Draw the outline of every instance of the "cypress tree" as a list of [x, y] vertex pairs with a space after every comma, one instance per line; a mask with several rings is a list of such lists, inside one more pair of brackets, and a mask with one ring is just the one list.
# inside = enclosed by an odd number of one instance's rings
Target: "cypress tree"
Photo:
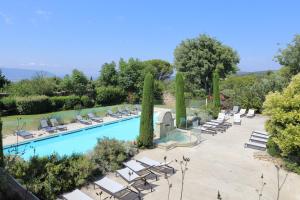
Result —
[[221, 106], [220, 98], [219, 83], [219, 74], [217, 70], [215, 70], [215, 72], [213, 74], [213, 102], [215, 109], [219, 110]]
[[138, 145], [143, 147], [147, 147], [148, 148], [153, 146], [153, 117], [154, 103], [153, 99], [154, 87], [154, 82], [152, 74], [148, 73], [145, 78], [144, 83], [143, 89], [142, 106], [142, 110], [140, 124], [140, 132], [138, 140]]
[[182, 119], [186, 120], [186, 109], [185, 105], [184, 88], [184, 82], [183, 77], [181, 73], [177, 73], [176, 76], [176, 126], [179, 127], [181, 126]]
[[0, 117], [0, 167], [4, 167], [4, 157], [3, 150], [2, 135], [2, 121]]

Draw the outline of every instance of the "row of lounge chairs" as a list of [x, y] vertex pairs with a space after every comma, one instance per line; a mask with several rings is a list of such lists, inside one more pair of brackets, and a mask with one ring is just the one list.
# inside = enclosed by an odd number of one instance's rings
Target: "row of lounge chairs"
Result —
[[[51, 126], [49, 125], [47, 120], [45, 119], [40, 120], [40, 124], [41, 130], [46, 131], [44, 132], [52, 133], [58, 130], [61, 131], [67, 130], [67, 126], [59, 124], [56, 118], [51, 118], [50, 120]], [[16, 135], [24, 138], [25, 139], [32, 138], [34, 136], [31, 132], [24, 130], [18, 130], [17, 132], [16, 130]]]
[[244, 108], [239, 109], [239, 106], [234, 106], [232, 110], [230, 112], [231, 115], [235, 115], [237, 114], [241, 116], [239, 117], [241, 117], [245, 116], [251, 118], [249, 117], [254, 117], [255, 115], [255, 110], [253, 109], [249, 109], [247, 113], [247, 109], [242, 109]]
[[106, 116], [109, 116], [115, 118], [122, 118], [122, 116], [124, 116], [137, 115], [139, 112], [141, 110], [139, 105], [136, 105], [133, 110], [129, 109], [126, 105], [125, 109], [122, 109], [118, 107], [117, 111], [115, 112], [110, 111], [112, 110], [107, 110]]
[[[42, 130], [48, 133], [52, 133], [58, 131], [63, 131], [67, 130], [67, 126], [59, 124], [56, 118], [52, 118], [49, 120], [50, 124], [49, 124], [47, 119], [44, 119], [40, 120], [40, 124], [41, 130]], [[127, 107], [125, 107], [125, 109], [118, 108], [118, 112], [114, 113], [110, 110], [107, 111], [107, 116], [110, 116], [116, 118], [122, 118], [122, 116], [127, 115], [125, 116], [133, 115], [137, 115], [140, 110], [140, 106], [136, 105], [133, 110], [131, 110]], [[93, 121], [94, 122], [99, 123], [103, 122], [103, 118], [97, 116], [93, 113], [88, 113], [87, 115], [87, 119], [85, 119], [80, 115], [79, 114], [75, 117], [77, 122], [82, 123], [80, 124], [91, 125]], [[24, 130], [18, 130], [17, 132], [16, 130], [16, 135], [21, 137], [25, 139], [31, 138], [34, 136], [31, 132]]]
[[219, 132], [225, 132], [232, 124], [226, 121], [229, 119], [227, 118], [225, 113], [220, 113], [219, 112], [218, 117], [216, 120], [212, 120], [207, 122], [200, 126], [198, 126], [198, 121], [193, 122], [193, 128], [194, 130], [198, 130], [202, 133], [205, 133], [214, 135], [218, 133]]
[[254, 130], [251, 135], [248, 142], [245, 143], [244, 147], [247, 148], [251, 148], [261, 150], [266, 150], [266, 144], [269, 138], [269, 134], [267, 132]]
[[[132, 160], [124, 163], [124, 168], [116, 171], [116, 176], [121, 178], [128, 183], [127, 185], [121, 184], [110, 178], [106, 177], [94, 182], [94, 189], [98, 188], [111, 196], [110, 199], [114, 198], [120, 199], [130, 194], [128, 193], [135, 194], [129, 199], [141, 199], [141, 191], [149, 188], [152, 193], [154, 187], [147, 181], [154, 178], [158, 181], [158, 177], [162, 174], [170, 173], [175, 173], [175, 169], [169, 165], [172, 162], [159, 162], [155, 160], [151, 159], [147, 157], [143, 157], [142, 159]], [[63, 195], [63, 198], [67, 200], [75, 200], [79, 199], [84, 200], [90, 200], [92, 198], [77, 189], [72, 192], [68, 194]]]

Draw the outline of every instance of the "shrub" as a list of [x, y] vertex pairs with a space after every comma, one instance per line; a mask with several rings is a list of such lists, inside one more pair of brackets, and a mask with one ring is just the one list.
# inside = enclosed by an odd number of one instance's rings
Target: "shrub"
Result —
[[87, 108], [95, 106], [94, 105], [94, 100], [87, 96], [82, 96], [81, 98], [81, 102], [83, 106], [83, 107]]
[[154, 102], [153, 95], [154, 83], [152, 73], [151, 75], [150, 73], [146, 75], [144, 82], [143, 92], [142, 105], [142, 110], [140, 124], [140, 131], [138, 139], [138, 145], [144, 147], [152, 147], [153, 145], [153, 116]]
[[21, 114], [38, 114], [47, 112], [51, 110], [51, 103], [48, 96], [29, 96], [27, 97], [17, 97], [16, 100], [17, 109], [20, 115]]
[[53, 96], [55, 97], [50, 97], [50, 99], [53, 111], [63, 110], [66, 100], [69, 97], [67, 96]]
[[81, 106], [81, 101], [79, 96], [71, 95], [72, 96], [67, 96], [66, 100], [65, 98], [65, 103], [63, 109], [66, 110], [73, 109], [77, 108]]
[[17, 159], [14, 164], [8, 169], [10, 173], [31, 191], [35, 194], [41, 199], [53, 200], [56, 199], [59, 194], [72, 190], [85, 184], [94, 173], [97, 166], [92, 162], [85, 156], [81, 155], [76, 155], [60, 157], [54, 154], [48, 157], [33, 157], [28, 161]]
[[118, 104], [124, 102], [126, 95], [124, 91], [120, 88], [118, 87], [109, 86], [107, 87], [100, 87], [96, 88], [96, 100], [97, 104], [102, 105], [109, 105]]
[[300, 73], [294, 77], [288, 87], [281, 92], [270, 93], [266, 98], [266, 100], [263, 105], [264, 109], [264, 114], [269, 115], [270, 119], [267, 121], [266, 126], [267, 131], [271, 134], [272, 138], [271, 139], [278, 147], [280, 151], [280, 155], [285, 158], [300, 165], [300, 113]]
[[5, 111], [6, 112], [1, 114], [10, 115], [17, 114], [16, 99], [13, 97], [5, 97], [1, 99], [0, 107], [3, 112]]
[[280, 150], [278, 146], [272, 139], [271, 137], [268, 141], [267, 145], [267, 149], [268, 153], [272, 156], [280, 156]]
[[92, 161], [97, 164], [98, 168], [102, 171], [102, 173], [115, 171], [116, 170], [121, 168], [122, 167], [122, 163], [126, 160], [131, 156], [133, 156], [131, 152], [132, 152], [132, 150], [130, 146], [126, 145], [126, 143], [119, 141], [115, 139], [109, 139], [105, 137], [100, 139], [99, 139], [96, 146], [93, 151], [92, 156]]
[[181, 73], [177, 73], [176, 76], [176, 126], [179, 127], [183, 127], [182, 120], [183, 119], [184, 119], [184, 123], [185, 125], [186, 115], [185, 97], [184, 95], [184, 82], [183, 77]]

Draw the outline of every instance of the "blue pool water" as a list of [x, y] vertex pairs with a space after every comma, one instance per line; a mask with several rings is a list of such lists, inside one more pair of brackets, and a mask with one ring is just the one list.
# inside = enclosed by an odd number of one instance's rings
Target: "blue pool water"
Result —
[[[18, 146], [18, 155], [27, 160], [34, 155], [42, 156], [46, 156], [50, 155], [55, 152], [60, 155], [70, 155], [73, 153], [85, 153], [92, 150], [96, 144], [98, 138], [108, 137], [111, 138], [115, 138], [119, 140], [131, 141], [135, 140], [139, 132], [140, 118], [139, 117], [104, 125], [91, 128], [87, 128], [76, 131], [71, 132], [67, 134], [62, 134], [55, 137], [39, 140], [34, 141], [27, 143], [22, 144]], [[15, 154], [16, 147], [8, 147], [4, 148], [4, 154]], [[157, 115], [154, 116], [154, 121], [156, 121]]]

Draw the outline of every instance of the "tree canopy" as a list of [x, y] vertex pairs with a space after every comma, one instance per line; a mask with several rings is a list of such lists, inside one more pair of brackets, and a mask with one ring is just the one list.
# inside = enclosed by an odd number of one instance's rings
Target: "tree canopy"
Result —
[[300, 35], [296, 35], [292, 42], [284, 49], [280, 49], [279, 51], [279, 55], [276, 56], [277, 61], [283, 66], [284, 66], [282, 70], [285, 76], [291, 77], [294, 75], [295, 75], [300, 72]]
[[220, 77], [223, 78], [227, 75], [233, 73], [237, 72], [237, 65], [239, 62], [239, 57], [237, 53], [232, 48], [222, 44], [221, 42], [207, 35], [200, 35], [199, 37], [182, 41], [176, 48], [174, 52], [176, 70], [184, 74], [187, 86], [192, 90], [198, 90], [202, 88], [206, 89], [211, 86], [212, 78], [212, 74], [215, 69], [219, 70]]
[[11, 82], [7, 79], [6, 78], [4, 74], [2, 74], [1, 68], [0, 70], [0, 88], [2, 88], [6, 85], [10, 83]]
[[168, 79], [173, 73], [173, 66], [168, 62], [163, 60], [157, 59], [154, 59], [150, 60], [144, 61], [145, 64], [154, 69], [154, 79], [162, 81]]
[[107, 86], [111, 85], [112, 86], [116, 86], [118, 83], [118, 73], [116, 67], [116, 63], [114, 62], [110, 62], [112, 63], [105, 63], [103, 64], [101, 69], [99, 78], [98, 79], [100, 86]]

